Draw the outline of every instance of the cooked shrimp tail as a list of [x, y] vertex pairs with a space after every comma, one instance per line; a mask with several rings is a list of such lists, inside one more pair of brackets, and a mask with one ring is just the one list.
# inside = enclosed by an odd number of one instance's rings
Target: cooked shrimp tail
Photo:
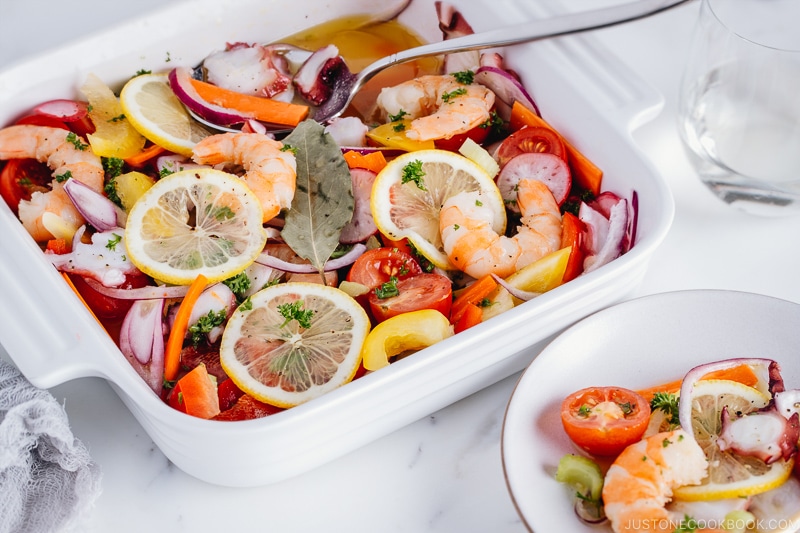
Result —
[[559, 249], [561, 242], [561, 215], [557, 204], [550, 190], [542, 181], [524, 179], [519, 182], [518, 201], [522, 214], [521, 222], [516, 234], [511, 237], [497, 234], [492, 228], [493, 212], [483, 204], [477, 192], [462, 192], [448, 199], [440, 212], [440, 229], [444, 249], [451, 263], [459, 269], [476, 278], [493, 273], [503, 278]]
[[251, 133], [225, 133], [207, 137], [195, 145], [193, 159], [197, 163], [215, 165], [221, 164], [232, 165], [240, 165], [244, 170], [243, 179], [259, 199], [263, 212], [263, 222], [266, 222], [279, 214], [282, 209], [288, 209], [291, 205], [296, 185], [296, 161], [292, 152], [282, 150], [283, 144], [263, 134]]

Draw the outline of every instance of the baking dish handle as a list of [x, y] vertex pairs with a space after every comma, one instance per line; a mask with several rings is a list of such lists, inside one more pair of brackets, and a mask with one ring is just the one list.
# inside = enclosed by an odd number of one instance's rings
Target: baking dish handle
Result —
[[8, 228], [4, 234], [4, 249], [20, 251], [0, 254], [0, 294], [3, 304], [0, 308], [0, 343], [25, 377], [37, 387], [48, 388], [79, 377], [98, 376], [108, 378], [115, 366], [106, 360], [110, 349], [114, 348], [114, 343], [104, 329], [96, 325], [94, 319], [61, 276], [43, 256], [41, 250], [21, 228], [11, 212], [3, 205], [0, 211], [0, 226]]

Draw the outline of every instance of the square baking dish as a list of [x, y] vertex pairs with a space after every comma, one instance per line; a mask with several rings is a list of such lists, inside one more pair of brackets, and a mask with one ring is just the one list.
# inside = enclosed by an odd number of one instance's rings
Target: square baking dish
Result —
[[[663, 99], [587, 35], [517, 46], [503, 51], [509, 65], [520, 74], [546, 119], [605, 171], [603, 188], [627, 197], [635, 190], [639, 201], [637, 239], [631, 251], [611, 263], [486, 322], [307, 403], [262, 419], [239, 422], [208, 421], [187, 416], [165, 405], [139, 377], [104, 330], [93, 319], [5, 204], [0, 201], [0, 224], [4, 242], [0, 265], [0, 342], [21, 371], [36, 386], [47, 388], [81, 377], [98, 376], [107, 380], [160, 449], [180, 469], [207, 482], [230, 486], [252, 486], [273, 483], [307, 471], [385, 435], [523, 369], [552, 336], [578, 320], [631, 294], [641, 281], [654, 251], [667, 234], [675, 210], [669, 188], [634, 145], [631, 132], [660, 111]], [[35, 104], [49, 99], [77, 97], [79, 86], [90, 71], [116, 87], [139, 69], [166, 70], [178, 64], [193, 65], [228, 42], [270, 42], [331, 18], [386, 9], [386, 5], [364, 0], [295, 0], [291, 2], [255, 0], [194, 0], [136, 19], [12, 67], [0, 74], [0, 124], [6, 125]], [[548, 15], [559, 7], [548, 3], [527, 5], [509, 0], [453, 0], [477, 32]], [[427, 40], [441, 40], [433, 0], [414, 0], [399, 18]]]

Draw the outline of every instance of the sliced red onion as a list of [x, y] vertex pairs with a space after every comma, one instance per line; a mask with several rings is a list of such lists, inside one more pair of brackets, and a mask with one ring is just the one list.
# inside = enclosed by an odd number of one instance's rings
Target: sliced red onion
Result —
[[230, 110], [207, 101], [198, 94], [191, 82], [191, 70], [187, 67], [178, 67], [169, 72], [168, 78], [170, 87], [178, 99], [190, 110], [203, 119], [214, 125], [227, 126], [242, 124], [252, 117]]
[[595, 525], [605, 522], [607, 519], [602, 506], [599, 502], [579, 498], [575, 501], [574, 510], [576, 515], [581, 522], [591, 525]]
[[185, 296], [188, 290], [188, 286], [148, 286], [137, 288], [124, 289], [104, 286], [102, 283], [90, 278], [86, 278], [86, 282], [91, 288], [107, 297], [124, 300], [152, 300], [172, 298], [181, 298]]
[[514, 102], [518, 102], [531, 110], [540, 116], [540, 112], [534, 100], [515, 76], [506, 70], [492, 66], [483, 66], [476, 71], [475, 78], [475, 82], [483, 85], [494, 92], [497, 98], [507, 105], [512, 106]]
[[159, 156], [156, 160], [156, 170], [160, 173], [165, 172], [169, 173], [176, 172], [187, 169], [206, 168], [209, 166], [195, 163], [186, 157], [178, 154], [168, 154], [170, 155]]
[[64, 122], [72, 122], [80, 120], [87, 116], [88, 112], [88, 106], [86, 102], [63, 99], [55, 99], [40, 104], [33, 109], [34, 113], [46, 116], [60, 120]]
[[504, 288], [514, 297], [523, 301], [528, 301], [543, 294], [539, 292], [525, 291], [514, 286], [496, 274], [492, 273], [492, 276], [498, 284]]
[[63, 185], [65, 191], [76, 208], [90, 225], [102, 232], [117, 228], [124, 228], [127, 217], [126, 213], [102, 194], [97, 192], [83, 183], [73, 178], [69, 178]]
[[[314, 273], [318, 272], [316, 268], [309, 263], [302, 263], [298, 264], [289, 262], [275, 257], [264, 251], [259, 256], [256, 260], [257, 263], [273, 268], [287, 272], [296, 273]], [[327, 261], [324, 266], [324, 271], [332, 271], [350, 265], [361, 255], [367, 250], [364, 244], [358, 243], [347, 253], [338, 258]]]
[[156, 394], [160, 394], [162, 386], [162, 379], [164, 367], [164, 339], [163, 318], [164, 300], [142, 300], [134, 302], [124, 319], [120, 332], [120, 350], [136, 371], [145, 381]]
[[692, 408], [691, 401], [694, 391], [694, 386], [702, 377], [711, 372], [733, 368], [742, 365], [751, 366], [754, 370], [758, 368], [764, 369], [769, 373], [770, 381], [770, 389], [776, 387], [783, 391], [783, 385], [779, 367], [777, 361], [761, 358], [731, 358], [694, 367], [684, 376], [680, 390], [679, 415], [680, 425], [692, 436], [692, 420], [691, 416]]
[[[582, 204], [579, 213], [579, 217], [587, 226], [592, 248], [584, 260], [584, 272], [587, 273], [597, 269], [620, 256], [623, 252], [623, 242], [626, 236], [628, 225], [628, 209], [627, 200], [621, 199], [610, 209], [610, 216], [607, 223], [607, 230], [605, 225], [599, 218], [606, 219], [594, 209]], [[591, 210], [591, 217], [588, 212], [584, 207]]]
[[340, 236], [340, 242], [348, 244], [363, 242], [378, 231], [373, 218], [370, 206], [370, 198], [373, 184], [376, 177], [375, 173], [365, 169], [355, 168], [350, 170], [354, 197], [354, 210], [351, 220], [342, 230]]
[[623, 248], [622, 252], [626, 253], [634, 246], [637, 234], [639, 209], [638, 194], [636, 190], [632, 190], [631, 199], [629, 204], [628, 223], [625, 238], [623, 244]]

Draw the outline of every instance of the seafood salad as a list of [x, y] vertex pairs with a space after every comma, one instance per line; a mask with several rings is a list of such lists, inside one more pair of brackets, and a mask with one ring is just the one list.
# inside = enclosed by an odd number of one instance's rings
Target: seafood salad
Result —
[[800, 436], [800, 389], [787, 389], [778, 362], [768, 359], [731, 359], [697, 366], [677, 381], [635, 391], [619, 387], [591, 387], [570, 394], [562, 403], [561, 416], [564, 429], [579, 452], [561, 457], [555, 479], [569, 486], [575, 496], [576, 515], [586, 523], [608, 522], [615, 533], [654, 531], [674, 533], [686, 531], [793, 532], [800, 528], [800, 469], [796, 461]]
[[[486, 321], [611, 262], [628, 251], [636, 242], [637, 200], [635, 191], [604, 190], [603, 171], [543, 119], [534, 98], [499, 51], [452, 54], [437, 60], [419, 60], [373, 78], [341, 116], [326, 117], [358, 63], [371, 58], [365, 49], [341, 50], [333, 42], [334, 28], [346, 24], [381, 41], [377, 55], [419, 44], [416, 36], [397, 21], [357, 20], [307, 32], [317, 36], [312, 47], [305, 33], [268, 43], [226, 43], [196, 65], [177, 65], [164, 72], [139, 71], [116, 87], [91, 73], [76, 82], [75, 95], [53, 95], [0, 129], [0, 194], [32, 239], [118, 345], [122, 355], [163, 402], [193, 417], [229, 421], [259, 418], [296, 406]], [[463, 16], [445, 2], [435, 2], [443, 39], [473, 32]]]

